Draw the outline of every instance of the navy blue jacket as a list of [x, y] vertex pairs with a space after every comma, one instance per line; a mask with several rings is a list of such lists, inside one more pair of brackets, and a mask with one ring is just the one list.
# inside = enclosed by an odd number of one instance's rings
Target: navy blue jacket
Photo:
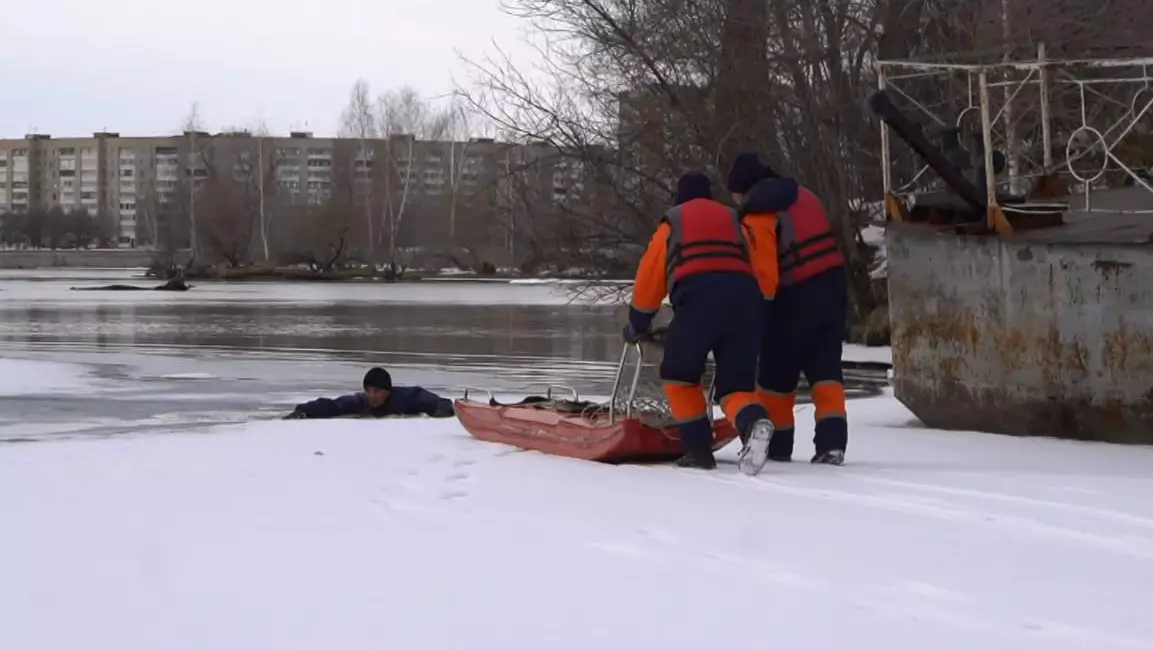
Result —
[[432, 417], [445, 418], [455, 416], [453, 402], [421, 387], [393, 387], [385, 403], [380, 407], [375, 409], [370, 406], [367, 396], [363, 393], [344, 395], [335, 399], [321, 398], [296, 406], [294, 413], [299, 413], [310, 419], [321, 419], [351, 416], [372, 417], [381, 417], [415, 415], [423, 414]]

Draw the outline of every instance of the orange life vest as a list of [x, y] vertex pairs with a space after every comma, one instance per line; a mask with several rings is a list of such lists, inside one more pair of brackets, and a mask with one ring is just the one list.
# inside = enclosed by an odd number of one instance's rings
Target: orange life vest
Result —
[[748, 247], [738, 213], [718, 202], [707, 199], [694, 199], [670, 209], [663, 217], [670, 227], [666, 256], [667, 289], [671, 292], [677, 281], [696, 274], [715, 272], [738, 272], [754, 276]]
[[825, 271], [843, 266], [844, 260], [826, 213], [818, 198], [810, 191], [802, 187], [794, 204], [787, 210], [778, 212], [778, 255], [781, 286], [785, 286], [798, 283]]

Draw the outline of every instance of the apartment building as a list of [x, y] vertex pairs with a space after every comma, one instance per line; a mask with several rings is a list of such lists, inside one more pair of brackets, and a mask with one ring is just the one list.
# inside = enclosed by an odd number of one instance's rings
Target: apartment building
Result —
[[86, 138], [55, 138], [41, 134], [31, 134], [20, 140], [0, 140], [0, 212], [24, 212], [59, 207], [67, 211], [79, 210], [109, 219], [121, 246], [134, 246], [137, 236], [137, 206], [142, 194], [155, 191], [166, 201], [179, 177], [179, 138], [120, 138], [117, 133], [102, 133]]
[[161, 137], [120, 137], [118, 133], [100, 132], [86, 138], [57, 138], [44, 134], [30, 134], [21, 139], [0, 140], [0, 213], [45, 210], [58, 206], [66, 210], [81, 210], [108, 220], [122, 248], [147, 243], [141, 227], [145, 209], [160, 209], [189, 198], [188, 186], [201, 187], [211, 166], [219, 171], [231, 164], [234, 179], [270, 177], [276, 185], [265, 189], [290, 202], [319, 204], [331, 198], [337, 173], [352, 174], [358, 199], [387, 193], [406, 192], [406, 198], [416, 203], [434, 204], [436, 200], [488, 194], [494, 201], [509, 196], [509, 178], [517, 173], [533, 176], [529, 183], [556, 202], [570, 200], [582, 194], [586, 180], [579, 161], [566, 159], [548, 146], [512, 144], [483, 138], [452, 142], [419, 140], [410, 135], [395, 135], [385, 139], [317, 138], [303, 130], [284, 137], [255, 137], [246, 132], [211, 134], [199, 131]]
[[675, 108], [665, 89], [654, 86], [635, 89], [618, 94], [618, 116], [617, 137], [623, 166], [632, 172], [624, 180], [629, 187], [646, 184], [645, 178], [664, 177], [671, 182], [681, 170], [707, 162], [715, 153], [701, 150], [693, 136], [703, 128], [707, 130], [712, 114], [708, 89], [690, 86], [677, 86], [672, 90], [677, 100]]

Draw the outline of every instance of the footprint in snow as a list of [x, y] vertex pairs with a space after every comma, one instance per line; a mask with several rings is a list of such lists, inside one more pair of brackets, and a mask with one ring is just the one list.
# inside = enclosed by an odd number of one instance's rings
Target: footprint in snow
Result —
[[635, 530], [635, 534], [645, 542], [671, 547], [678, 547], [684, 545], [681, 539], [677, 536], [665, 530], [657, 528], [639, 528]]
[[941, 586], [917, 581], [901, 580], [890, 584], [891, 588], [911, 594], [920, 599], [930, 599], [957, 604], [968, 604], [973, 602], [972, 598], [960, 592]]

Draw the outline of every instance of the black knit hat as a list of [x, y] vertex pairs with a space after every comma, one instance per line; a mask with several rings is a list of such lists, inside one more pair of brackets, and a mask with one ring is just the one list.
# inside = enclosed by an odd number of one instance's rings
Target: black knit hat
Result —
[[764, 179], [774, 175], [769, 167], [760, 163], [755, 152], [746, 152], [738, 155], [734, 161], [729, 173], [727, 181], [729, 191], [734, 193], [745, 194], [757, 183]]
[[675, 201], [677, 205], [699, 198], [712, 199], [712, 189], [711, 182], [707, 176], [699, 172], [688, 172], [680, 177], [677, 184], [677, 193]]
[[392, 380], [390, 374], [382, 368], [378, 367], [374, 367], [367, 372], [363, 381], [363, 386], [366, 390], [371, 387], [386, 390], [392, 390]]

